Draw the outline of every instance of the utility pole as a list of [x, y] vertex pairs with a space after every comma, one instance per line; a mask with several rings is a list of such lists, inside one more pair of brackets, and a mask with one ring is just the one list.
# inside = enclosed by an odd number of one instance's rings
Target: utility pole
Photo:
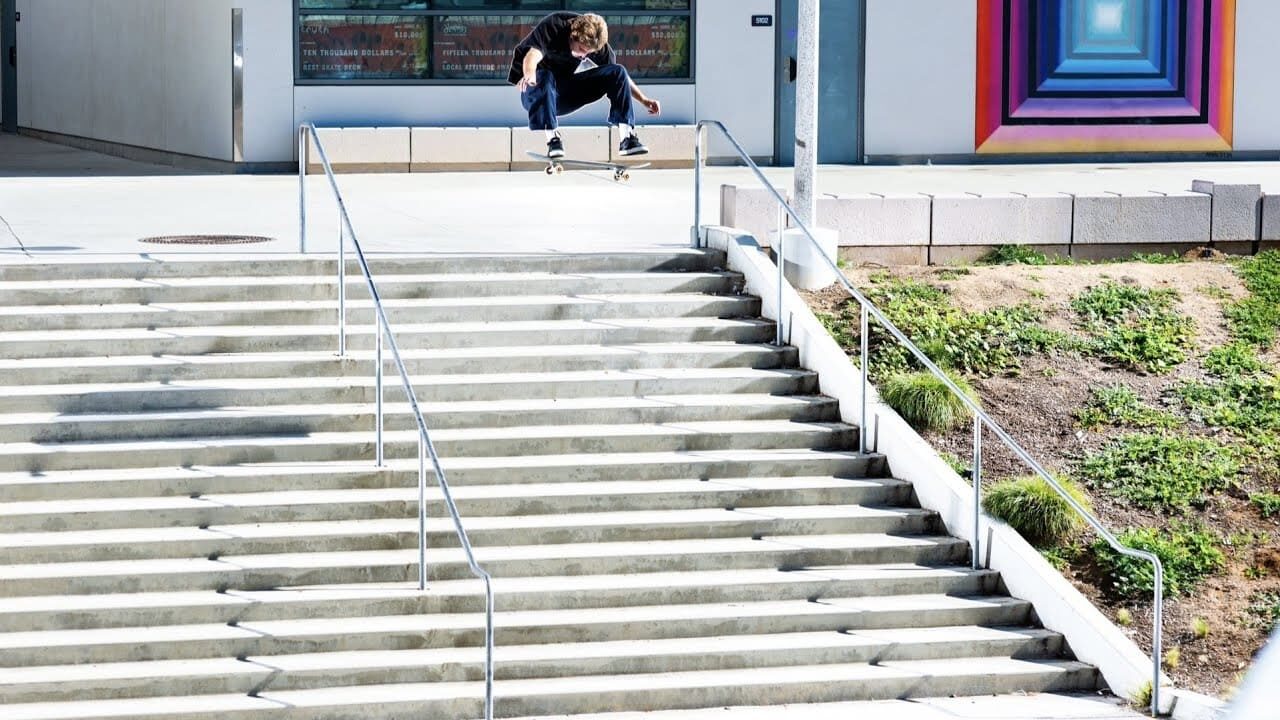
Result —
[[818, 126], [819, 26], [819, 12], [820, 0], [798, 0], [796, 113], [793, 197], [797, 214], [802, 222], [809, 228], [815, 227], [816, 207], [815, 181]]

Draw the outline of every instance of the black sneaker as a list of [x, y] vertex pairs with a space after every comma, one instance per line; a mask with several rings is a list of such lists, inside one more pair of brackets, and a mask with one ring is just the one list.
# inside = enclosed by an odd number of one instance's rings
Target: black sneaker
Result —
[[637, 135], [630, 134], [620, 142], [619, 149], [619, 155], [625, 156], [645, 154], [649, 152], [647, 147], [641, 142]]
[[559, 136], [554, 136], [547, 142], [547, 157], [552, 158], [560, 158], [564, 157], [565, 153], [562, 140]]

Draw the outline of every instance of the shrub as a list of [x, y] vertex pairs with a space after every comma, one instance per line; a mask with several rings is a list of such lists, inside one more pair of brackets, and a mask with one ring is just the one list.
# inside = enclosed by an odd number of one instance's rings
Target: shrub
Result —
[[[964, 425], [970, 412], [960, 398], [938, 378], [928, 371], [896, 374], [887, 379], [880, 388], [881, 395], [885, 402], [916, 428], [943, 431]], [[976, 402], [978, 398], [971, 386], [961, 377], [948, 372], [948, 377], [968, 396]]]
[[[1170, 596], [1186, 595], [1207, 577], [1225, 568], [1225, 558], [1212, 535], [1200, 527], [1192, 525], [1175, 525], [1167, 531], [1151, 528], [1132, 529], [1121, 533], [1118, 539], [1124, 546], [1153, 553], [1160, 559], [1164, 570], [1164, 592]], [[1111, 591], [1119, 597], [1132, 598], [1150, 595], [1154, 588], [1154, 568], [1148, 561], [1123, 555], [1113, 550], [1105, 540], [1100, 538], [1093, 543], [1099, 565], [1111, 583]]]
[[[1059, 544], [1080, 528], [1085, 522], [1056, 491], [1039, 474], [998, 482], [987, 491], [982, 506], [990, 514], [1006, 522], [1021, 534], [1031, 544], [1042, 547]], [[1067, 478], [1057, 478], [1059, 483], [1075, 500], [1089, 509], [1089, 502], [1083, 491]]]
[[1205, 505], [1208, 494], [1236, 484], [1239, 465], [1231, 449], [1204, 438], [1174, 437], [1146, 434], [1131, 434], [1113, 442], [1101, 451], [1086, 457], [1079, 467], [1078, 476], [1113, 495], [1127, 499], [1146, 509], [1169, 511], [1184, 511], [1190, 507]]

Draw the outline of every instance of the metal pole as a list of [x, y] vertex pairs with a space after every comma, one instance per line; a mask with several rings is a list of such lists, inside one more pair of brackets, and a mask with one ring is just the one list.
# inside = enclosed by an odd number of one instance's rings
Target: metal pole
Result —
[[703, 136], [702, 127], [695, 127], [695, 163], [694, 223], [691, 229], [691, 246], [695, 248], [703, 247], [700, 233], [701, 223], [702, 166], [702, 144]]
[[860, 345], [861, 407], [860, 432], [860, 453], [865, 455], [867, 451], [867, 427], [869, 375], [869, 314], [868, 307], [864, 304], [860, 304]]
[[243, 8], [232, 8], [232, 161], [238, 163], [245, 162], [244, 145], [244, 91], [245, 57]]
[[305, 126], [299, 129], [298, 145], [299, 189], [299, 229], [300, 253], [304, 254], [307, 252], [306, 243], [307, 224], [306, 217], [307, 204], [306, 199], [306, 148], [308, 136], [308, 130]]
[[1151, 711], [1152, 717], [1156, 717], [1159, 712], [1160, 669], [1162, 650], [1162, 624], [1163, 610], [1162, 606], [1163, 594], [1163, 570], [1161, 565], [1157, 563], [1154, 567], [1154, 613], [1152, 634], [1153, 640], [1153, 670], [1151, 704]]
[[425, 590], [426, 578], [426, 563], [425, 558], [426, 536], [425, 526], [426, 504], [425, 496], [426, 478], [426, 440], [420, 431], [418, 447], [419, 455], [418, 509], [419, 513], [418, 536], [419, 562], [419, 590]]
[[376, 349], [375, 354], [376, 376], [376, 463], [377, 467], [384, 467], [384, 441], [383, 437], [384, 423], [384, 408], [383, 357], [384, 335], [375, 311], [375, 321]]
[[784, 266], [785, 259], [784, 248], [785, 212], [781, 204], [778, 208], [776, 244], [777, 266], [777, 316], [775, 344], [780, 347], [784, 345], [783, 330], [783, 319], [784, 315], [783, 304]]
[[973, 491], [973, 529], [971, 549], [972, 553], [972, 569], [976, 570], [980, 568], [979, 525], [981, 496], [982, 442], [982, 419], [975, 415], [974, 422], [973, 445], [973, 469], [972, 473]]
[[490, 578], [486, 575], [483, 579], [485, 584], [486, 598], [486, 628], [485, 691], [485, 720], [493, 720], [493, 674], [494, 632], [493, 617], [494, 597]]
[[346, 355], [347, 340], [345, 326], [345, 304], [346, 298], [345, 275], [345, 227], [340, 217], [340, 236], [338, 244], [338, 298], [339, 348], [338, 355], [342, 357]]
[[814, 190], [818, 134], [819, 76], [819, 26], [820, 0], [800, 0], [798, 11], [795, 150], [794, 188], [793, 193], [796, 213], [805, 226], [813, 226], [816, 215], [816, 194]]

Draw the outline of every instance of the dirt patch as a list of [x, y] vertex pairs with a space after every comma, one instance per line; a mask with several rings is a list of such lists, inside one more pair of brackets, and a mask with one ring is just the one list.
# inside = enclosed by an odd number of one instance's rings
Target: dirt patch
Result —
[[[884, 273], [924, 281], [945, 289], [955, 305], [977, 312], [1025, 303], [1045, 311], [1045, 325], [1058, 330], [1080, 332], [1069, 301], [1089, 288], [1110, 281], [1152, 289], [1171, 288], [1179, 293], [1178, 313], [1196, 320], [1196, 352], [1168, 375], [1148, 375], [1114, 367], [1096, 359], [1065, 354], [1025, 357], [1018, 375], [971, 379], [989, 413], [1046, 468], [1066, 475], [1084, 455], [1100, 449], [1123, 430], [1104, 427], [1092, 432], [1077, 426], [1074, 413], [1088, 402], [1092, 388], [1122, 383], [1133, 389], [1145, 403], [1171, 410], [1166, 391], [1184, 381], [1206, 379], [1199, 361], [1207, 351], [1230, 341], [1222, 305], [1248, 294], [1232, 267], [1216, 252], [1191, 252], [1192, 262], [1165, 264], [1135, 262], [1091, 265], [861, 268], [844, 271], [857, 287], [868, 287], [874, 274]], [[1228, 566], [1187, 597], [1166, 599], [1164, 626], [1164, 650], [1178, 648], [1178, 666], [1165, 668], [1178, 686], [1218, 697], [1228, 697], [1266, 639], [1269, 622], [1261, 618], [1257, 598], [1280, 597], [1280, 518], [1264, 519], [1248, 499], [1251, 492], [1280, 492], [1273, 476], [1248, 476], [1240, 488], [1215, 496], [1207, 507], [1190, 512], [1186, 518], [1201, 521], [1221, 539]], [[1146, 652], [1150, 652], [1152, 613], [1150, 598], [1139, 602], [1117, 600], [1101, 590], [1106, 584], [1087, 552], [1063, 574], [1113, 621], [1122, 609], [1132, 615], [1132, 623], [1120, 628]], [[1095, 488], [1087, 488], [1100, 521], [1115, 533], [1131, 527], [1168, 525], [1171, 518], [1135, 508]], [[983, 449], [984, 484], [1030, 472], [1013, 454], [989, 434]], [[927, 441], [967, 463], [973, 454], [970, 428], [947, 433], [922, 433]], [[843, 290], [831, 288], [807, 295], [814, 310], [830, 311], [847, 300]], [[1184, 431], [1232, 443], [1240, 443], [1227, 434], [1190, 422]], [[1273, 368], [1280, 368], [1280, 347], [1273, 347], [1260, 356]], [[1087, 547], [1095, 538], [1086, 532], [1075, 543]]]

